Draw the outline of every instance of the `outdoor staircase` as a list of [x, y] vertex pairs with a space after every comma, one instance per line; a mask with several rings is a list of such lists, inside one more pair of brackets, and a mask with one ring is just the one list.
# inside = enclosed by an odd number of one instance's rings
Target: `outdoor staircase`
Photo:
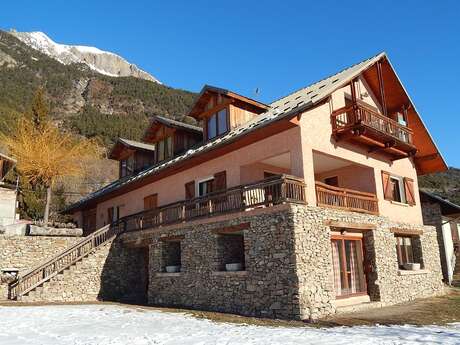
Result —
[[[56, 295], [56, 301], [59, 301], [57, 290], [61, 287], [85, 283], [79, 280], [81, 269], [91, 270], [91, 258], [97, 250], [106, 245], [125, 229], [120, 224], [105, 226], [79, 241], [43, 263], [38, 265], [24, 274], [20, 275], [16, 280], [9, 284], [8, 289], [8, 297], [10, 300], [33, 301], [40, 301], [44, 294], [51, 296]], [[64, 289], [61, 294], [71, 293], [71, 289], [68, 293]], [[71, 275], [72, 279], [66, 279]]]

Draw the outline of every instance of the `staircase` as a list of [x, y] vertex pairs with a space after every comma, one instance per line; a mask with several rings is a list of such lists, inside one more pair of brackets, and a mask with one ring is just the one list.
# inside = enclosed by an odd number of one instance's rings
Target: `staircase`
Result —
[[51, 280], [54, 282], [65, 281], [66, 275], [73, 275], [73, 279], [71, 280], [72, 284], [78, 284], [79, 267], [80, 268], [91, 263], [88, 257], [93, 254], [99, 248], [103, 247], [111, 241], [124, 230], [122, 223], [111, 225], [107, 225], [86, 237], [50, 259], [22, 275], [21, 275], [13, 282], [9, 284], [8, 291], [8, 298], [12, 300], [25, 300], [30, 301], [39, 300], [41, 293], [53, 293], [51, 285], [65, 285], [62, 283], [48, 284]]

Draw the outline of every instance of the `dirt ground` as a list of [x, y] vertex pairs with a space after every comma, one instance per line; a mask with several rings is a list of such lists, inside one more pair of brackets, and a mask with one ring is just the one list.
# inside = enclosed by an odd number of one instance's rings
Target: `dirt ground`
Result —
[[[218, 322], [224, 322], [265, 326], [280, 327], [303, 327], [307, 325], [315, 327], [353, 326], [362, 325], [399, 325], [403, 324], [422, 325], [443, 325], [455, 322], [460, 322], [460, 288], [449, 288], [447, 294], [443, 296], [419, 300], [403, 304], [348, 314], [344, 314], [336, 315], [327, 319], [318, 320], [313, 323], [298, 321], [291, 321], [264, 319], [238, 316], [238, 315], [201, 311], [170, 308], [160, 308], [144, 306], [130, 305], [122, 305], [131, 308], [135, 308], [139, 311], [155, 310], [159, 311], [185, 313], [193, 316]], [[33, 303], [7, 302], [5, 303], [0, 303], [0, 306], [16, 306], [45, 305], [47, 304]], [[115, 304], [117, 303], [99, 302], [101, 304]], [[65, 303], [68, 304], [83, 304], [81, 303]]]

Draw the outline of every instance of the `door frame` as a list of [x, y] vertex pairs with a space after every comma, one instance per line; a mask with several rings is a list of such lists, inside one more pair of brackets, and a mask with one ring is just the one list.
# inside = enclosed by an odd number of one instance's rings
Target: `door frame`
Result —
[[[364, 277], [363, 281], [364, 287], [362, 292], [351, 293], [344, 295], [336, 295], [335, 298], [338, 299], [344, 299], [352, 297], [365, 296], [369, 295], [368, 286], [368, 277], [366, 269], [366, 252], [365, 247], [363, 242], [364, 238], [363, 236], [359, 236], [351, 234], [346, 234], [342, 235], [332, 234], [331, 237], [331, 247], [332, 245], [332, 241], [336, 240], [347, 241], [345, 240], [355, 241], [360, 243], [361, 250], [361, 254], [363, 259], [362, 265], [362, 269]], [[345, 253], [345, 249], [338, 255], [342, 255], [342, 264], [346, 263], [346, 257], [344, 257]], [[331, 248], [331, 256], [332, 254], [332, 246]], [[344, 279], [348, 283], [348, 279]], [[341, 266], [341, 273], [343, 269]]]

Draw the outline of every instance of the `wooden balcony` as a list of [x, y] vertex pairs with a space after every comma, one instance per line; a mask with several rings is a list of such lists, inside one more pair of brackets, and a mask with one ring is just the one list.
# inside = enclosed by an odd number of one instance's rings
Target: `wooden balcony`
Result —
[[183, 222], [203, 217], [210, 217], [227, 213], [243, 211], [261, 207], [271, 207], [275, 205], [288, 202], [295, 203], [305, 203], [306, 198], [305, 193], [305, 183], [300, 179], [295, 177], [284, 175], [272, 177], [258, 182], [239, 186], [227, 189], [223, 191], [211, 193], [205, 196], [178, 202], [138, 213], [121, 218], [114, 226], [123, 228], [123, 231], [134, 231], [166, 225]]
[[320, 182], [316, 182], [316, 190], [317, 204], [318, 206], [329, 207], [351, 211], [378, 215], [378, 207], [378, 200], [375, 194], [369, 193], [343, 188], [328, 185]]
[[349, 140], [361, 143], [369, 147], [369, 152], [383, 151], [390, 155], [395, 159], [403, 158], [415, 155], [416, 148], [413, 142], [413, 133], [411, 129], [390, 118], [376, 112], [360, 104], [356, 104], [335, 110], [331, 115], [331, 119], [333, 134], [337, 141], [344, 140]]

